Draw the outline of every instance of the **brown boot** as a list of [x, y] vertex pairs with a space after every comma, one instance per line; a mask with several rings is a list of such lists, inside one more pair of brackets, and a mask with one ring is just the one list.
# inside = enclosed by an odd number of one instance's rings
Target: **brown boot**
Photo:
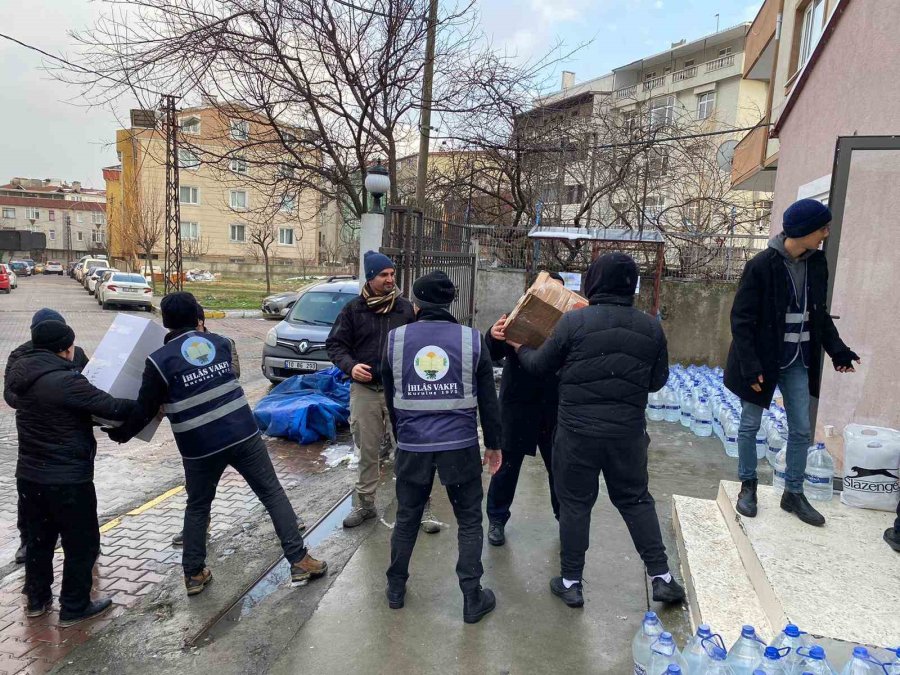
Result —
[[327, 562], [317, 560], [307, 553], [303, 559], [291, 565], [291, 582], [297, 584], [305, 584], [314, 579], [324, 576], [327, 571]]
[[190, 576], [185, 575], [185, 585], [188, 597], [201, 593], [212, 580], [212, 574], [209, 568], [204, 568], [201, 572], [196, 575]]

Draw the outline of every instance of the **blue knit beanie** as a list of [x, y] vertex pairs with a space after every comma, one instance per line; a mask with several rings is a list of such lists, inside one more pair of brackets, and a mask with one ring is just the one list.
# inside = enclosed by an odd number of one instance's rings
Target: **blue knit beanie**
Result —
[[58, 312], [49, 308], [41, 308], [33, 316], [30, 328], [34, 328], [38, 324], [44, 321], [52, 320], [53, 321], [58, 321], [64, 324], [66, 323], [62, 315]]
[[394, 269], [395, 265], [391, 259], [382, 253], [374, 251], [369, 251], [364, 254], [364, 270], [367, 281], [372, 279], [384, 270], [389, 268]]
[[802, 199], [793, 203], [785, 212], [783, 218], [783, 226], [784, 234], [790, 238], [802, 238], [827, 225], [832, 219], [832, 213], [828, 207], [815, 199]]

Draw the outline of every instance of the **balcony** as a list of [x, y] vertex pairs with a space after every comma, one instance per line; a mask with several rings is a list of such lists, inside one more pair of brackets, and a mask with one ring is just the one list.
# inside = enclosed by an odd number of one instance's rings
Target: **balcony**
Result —
[[664, 76], [656, 77], [645, 80], [643, 84], [643, 92], [649, 92], [654, 89], [659, 88], [665, 85], [666, 78], [664, 74]]
[[615, 100], [630, 99], [634, 99], [636, 95], [637, 89], [637, 85], [626, 86], [615, 91]]
[[754, 20], [747, 34], [745, 45], [744, 79], [770, 79], [772, 70], [774, 53], [774, 40], [779, 9], [779, 0], [766, 0]]
[[711, 61], [710, 61], [705, 64], [705, 72], [709, 73], [733, 66], [735, 61], [734, 60], [735, 54], [729, 54]]
[[671, 75], [673, 83], [684, 81], [695, 77], [698, 71], [698, 66], [691, 66], [682, 70], [676, 71]]
[[775, 175], [775, 170], [773, 166], [767, 166], [768, 158], [769, 134], [767, 125], [762, 125], [753, 130], [742, 139], [735, 148], [732, 163], [731, 180], [733, 188], [739, 190], [751, 190], [769, 192], [774, 191]]

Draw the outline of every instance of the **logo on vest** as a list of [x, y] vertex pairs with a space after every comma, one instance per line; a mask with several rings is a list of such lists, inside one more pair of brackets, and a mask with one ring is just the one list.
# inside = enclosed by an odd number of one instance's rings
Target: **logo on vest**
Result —
[[424, 380], [433, 382], [441, 380], [445, 376], [449, 370], [449, 359], [447, 354], [442, 348], [435, 346], [426, 346], [419, 350], [415, 357], [414, 364], [414, 368], [417, 375]]
[[184, 359], [195, 366], [205, 366], [212, 362], [216, 354], [216, 349], [212, 342], [203, 337], [195, 336], [184, 341], [181, 348], [181, 353]]

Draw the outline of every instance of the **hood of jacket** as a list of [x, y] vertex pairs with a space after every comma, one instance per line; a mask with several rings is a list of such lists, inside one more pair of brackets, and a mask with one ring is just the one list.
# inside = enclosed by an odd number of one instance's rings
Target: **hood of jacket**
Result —
[[776, 250], [779, 254], [789, 262], [793, 263], [802, 261], [808, 259], [819, 250], [805, 250], [799, 257], [795, 258], [786, 250], [785, 245], [786, 234], [782, 232], [771, 238], [768, 243], [769, 248]]
[[63, 371], [75, 371], [76, 367], [74, 363], [47, 350], [31, 349], [20, 355], [9, 374], [8, 383], [11, 390], [18, 396], [23, 396], [37, 380], [52, 372]]
[[638, 269], [634, 260], [626, 254], [617, 252], [603, 255], [596, 259], [590, 266], [585, 276], [584, 285], [588, 298], [593, 302], [595, 296], [617, 296], [633, 298], [638, 280]]

